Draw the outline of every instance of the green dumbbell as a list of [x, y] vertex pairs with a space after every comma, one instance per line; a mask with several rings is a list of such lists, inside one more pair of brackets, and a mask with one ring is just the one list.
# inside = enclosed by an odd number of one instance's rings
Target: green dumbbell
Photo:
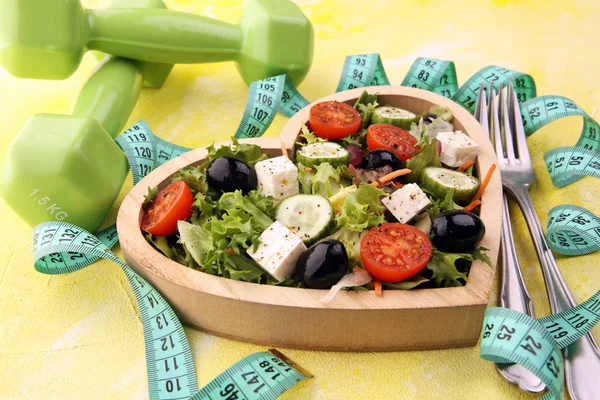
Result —
[[[0, 187], [0, 194], [13, 209], [32, 226], [48, 220], [62, 220], [73, 223], [95, 232], [102, 223], [119, 193], [128, 171], [128, 164], [122, 151], [113, 139], [121, 132], [139, 97], [143, 80], [147, 86], [161, 87], [173, 65], [142, 62], [111, 56], [105, 58], [83, 87], [70, 115], [39, 114], [31, 117], [12, 143], [7, 155]], [[165, 8], [162, 0], [116, 0], [112, 6], [145, 7]]]
[[310, 68], [313, 51], [313, 32], [310, 22], [297, 6], [289, 0], [249, 0], [238, 26], [196, 15], [168, 10], [142, 9], [120, 9], [84, 10], [77, 0], [0, 0], [0, 61], [11, 74], [18, 77], [49, 79], [63, 79], [69, 76], [78, 68], [84, 50], [99, 50], [109, 54], [145, 61], [163, 63], [199, 63], [235, 61], [243, 78], [247, 83], [286, 72], [294, 84], [299, 84]]
[[[141, 66], [141, 72], [144, 78], [144, 87], [151, 88], [161, 88], [173, 68], [172, 64], [145, 62], [140, 64]], [[166, 9], [167, 7], [162, 0], [115, 0], [111, 3], [110, 8], [135, 8], [158, 9]], [[98, 51], [92, 51], [99, 62], [106, 56], [106, 54]]]

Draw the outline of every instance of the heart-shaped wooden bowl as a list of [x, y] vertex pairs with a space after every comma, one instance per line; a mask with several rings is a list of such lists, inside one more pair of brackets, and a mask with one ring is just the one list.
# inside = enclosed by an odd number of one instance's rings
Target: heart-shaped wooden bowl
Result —
[[[471, 346], [477, 343], [494, 276], [494, 269], [479, 261], [473, 262], [466, 287], [411, 290], [387, 290], [379, 298], [371, 291], [342, 291], [328, 304], [319, 301], [328, 291], [262, 285], [236, 281], [210, 275], [179, 264], [165, 257], [146, 242], [140, 229], [141, 206], [148, 187], [165, 187], [178, 169], [203, 162], [208, 154], [205, 148], [199, 148], [168, 162], [145, 177], [125, 198], [119, 211], [117, 226], [123, 253], [129, 265], [149, 281], [167, 299], [184, 323], [219, 336], [270, 346], [345, 351], [383, 351], [445, 348]], [[379, 93], [379, 103], [401, 107], [419, 114], [434, 104], [447, 105], [454, 114], [454, 127], [467, 133], [481, 145], [476, 167], [480, 174], [485, 173], [496, 159], [492, 146], [478, 122], [463, 108], [450, 100], [433, 93], [413, 88], [385, 86], [366, 89], [372, 93]], [[499, 173], [495, 173], [482, 199], [481, 217], [487, 227], [481, 246], [491, 249], [488, 253], [495, 266], [500, 240], [502, 188]], [[278, 139], [268, 138], [246, 140], [260, 145], [268, 156], [279, 156], [282, 142], [292, 153], [301, 127], [308, 119], [310, 106], [306, 106], [287, 122]], [[318, 101], [335, 100], [353, 104], [364, 89], [354, 89], [329, 96]]]

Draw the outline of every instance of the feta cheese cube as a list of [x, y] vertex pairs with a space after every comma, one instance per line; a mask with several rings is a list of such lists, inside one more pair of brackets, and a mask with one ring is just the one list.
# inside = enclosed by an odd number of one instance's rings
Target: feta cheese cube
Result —
[[282, 199], [299, 193], [298, 174], [298, 170], [295, 164], [286, 156], [282, 156], [260, 161], [255, 165], [255, 169], [257, 176], [258, 184], [258, 188], [261, 189], [263, 194], [272, 196], [278, 199]]
[[412, 183], [405, 185], [391, 194], [391, 195], [382, 199], [382, 202], [400, 223], [406, 223], [412, 219], [431, 204], [429, 199], [417, 184]]
[[441, 162], [451, 167], [458, 167], [470, 160], [474, 160], [477, 156], [479, 145], [464, 133], [460, 131], [454, 132], [439, 132], [436, 139], [441, 143], [442, 151], [440, 158]]
[[290, 278], [295, 271], [297, 261], [302, 253], [308, 249], [301, 239], [280, 222], [276, 221], [270, 226], [260, 235], [259, 239], [261, 243], [254, 252], [252, 248], [247, 249], [248, 255], [252, 258], [264, 269], [275, 278], [280, 281]]

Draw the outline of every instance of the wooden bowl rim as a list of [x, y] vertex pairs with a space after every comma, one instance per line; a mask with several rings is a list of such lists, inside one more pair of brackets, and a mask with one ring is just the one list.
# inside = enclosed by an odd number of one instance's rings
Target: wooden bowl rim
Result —
[[[208, 274], [188, 267], [169, 259], [156, 250], [145, 240], [139, 227], [142, 203], [149, 187], [164, 185], [168, 178], [180, 168], [203, 161], [209, 152], [203, 147], [191, 151], [169, 161], [146, 176], [127, 194], [119, 210], [117, 221], [117, 227], [122, 249], [126, 259], [137, 263], [149, 272], [180, 286], [228, 299], [276, 306], [326, 309], [369, 310], [436, 308], [481, 305], [487, 304], [494, 274], [500, 239], [502, 186], [499, 173], [494, 174], [482, 198], [481, 217], [486, 226], [486, 234], [480, 245], [489, 249], [488, 254], [492, 260], [492, 268], [480, 261], [473, 261], [466, 286], [461, 287], [409, 290], [387, 290], [382, 297], [375, 297], [372, 291], [347, 292], [342, 291], [329, 303], [322, 303], [318, 300], [326, 294], [328, 290], [304, 289], [266, 285], [237, 281]], [[431, 92], [413, 88], [396, 86], [379, 86], [366, 89], [370, 93], [406, 96], [449, 107], [466, 132], [481, 146], [476, 167], [485, 173], [496, 160], [493, 148], [483, 129], [471, 114], [459, 105], [444, 97]], [[328, 100], [349, 101], [357, 99], [365, 88], [359, 88], [334, 94], [315, 101], [295, 114], [286, 124], [278, 138], [245, 139], [240, 142], [260, 144], [264, 151], [274, 153], [281, 149], [282, 143], [292, 152], [301, 127], [308, 119], [311, 104]], [[218, 147], [230, 144], [230, 140], [214, 144]]]

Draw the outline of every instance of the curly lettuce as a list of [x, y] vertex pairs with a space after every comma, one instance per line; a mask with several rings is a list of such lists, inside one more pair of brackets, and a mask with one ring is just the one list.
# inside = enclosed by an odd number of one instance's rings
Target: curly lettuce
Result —
[[438, 147], [439, 143], [436, 139], [430, 140], [428, 135], [426, 134], [421, 138], [423, 139], [420, 143], [421, 149], [411, 158], [406, 162], [406, 167], [412, 171], [406, 176], [406, 181], [413, 183], [417, 183], [420, 181], [421, 175], [424, 169], [429, 166], [437, 167], [441, 167]]
[[208, 152], [208, 162], [220, 157], [227, 156], [235, 157], [244, 161], [253, 167], [258, 162], [268, 158], [268, 156], [262, 152], [261, 146], [253, 144], [240, 143], [236, 138], [232, 137], [232, 143], [228, 146], [222, 146], [218, 148], [215, 147], [214, 143], [207, 148]]
[[475, 260], [480, 260], [485, 262], [491, 266], [491, 259], [483, 252], [488, 250], [481, 247], [476, 249], [471, 253], [446, 253], [434, 249], [431, 258], [426, 267], [426, 272], [419, 275], [431, 274], [430, 279], [431, 284], [435, 287], [447, 287], [464, 286], [466, 283], [471, 262]]
[[[245, 195], [240, 191], [224, 193], [218, 201], [199, 193], [195, 195], [194, 210], [190, 222], [180, 221], [178, 225], [181, 246], [172, 248], [173, 252], [172, 258], [183, 264], [210, 274], [226, 277], [232, 279], [258, 283], [276, 284], [277, 282], [253, 260], [246, 255], [246, 249], [258, 244], [261, 233], [271, 225], [275, 219], [276, 200], [268, 196], [264, 196], [256, 191], [252, 191]], [[286, 286], [293, 282], [284, 282]]]
[[340, 228], [345, 227], [351, 231], [360, 232], [364, 230], [381, 224], [386, 221], [384, 215], [385, 207], [380, 204], [379, 198], [386, 195], [384, 191], [372, 185], [366, 185], [364, 184], [359, 186], [357, 190], [349, 193], [345, 200], [340, 212], [336, 218], [337, 226]]

